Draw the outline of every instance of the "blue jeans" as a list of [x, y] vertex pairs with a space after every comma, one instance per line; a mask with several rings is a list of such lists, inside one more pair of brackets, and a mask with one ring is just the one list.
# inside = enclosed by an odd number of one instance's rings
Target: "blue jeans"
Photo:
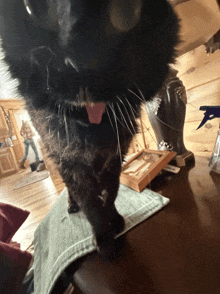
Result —
[[35, 154], [35, 157], [36, 161], [39, 161], [39, 157], [37, 149], [34, 141], [33, 138], [29, 138], [24, 140], [25, 149], [25, 153], [22, 158], [21, 161], [21, 162], [25, 162], [25, 161], [27, 158], [29, 150], [29, 148], [30, 144]]

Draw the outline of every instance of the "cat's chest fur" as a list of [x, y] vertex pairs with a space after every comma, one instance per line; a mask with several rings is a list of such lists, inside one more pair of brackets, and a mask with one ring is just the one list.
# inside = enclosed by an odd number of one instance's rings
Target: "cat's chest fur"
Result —
[[82, 209], [93, 228], [98, 250], [106, 257], [113, 256], [117, 245], [114, 237], [123, 229], [124, 220], [115, 209], [114, 202], [117, 195], [122, 160], [133, 137], [138, 132], [136, 120], [140, 116], [141, 104], [153, 97], [161, 86], [168, 72], [169, 63], [173, 62], [178, 36], [178, 20], [168, 2], [163, 0], [9, 0], [1, 0], [0, 21], [0, 35], [5, 56], [4, 60], [9, 67], [9, 71], [12, 77], [18, 80], [18, 91], [23, 98], [30, 115], [50, 154], [57, 164], [69, 192], [69, 199], [72, 212]]

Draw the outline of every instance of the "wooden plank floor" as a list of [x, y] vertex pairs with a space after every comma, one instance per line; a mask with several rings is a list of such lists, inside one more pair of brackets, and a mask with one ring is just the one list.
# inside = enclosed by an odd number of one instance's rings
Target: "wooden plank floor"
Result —
[[7, 203], [29, 211], [30, 211], [30, 214], [26, 220], [14, 236], [12, 240], [21, 243], [21, 249], [23, 250], [27, 249], [33, 240], [34, 232], [37, 227], [46, 215], [57, 200], [62, 190], [64, 189], [65, 185], [62, 180], [58, 174], [54, 174], [47, 178], [43, 180], [18, 189], [14, 190], [14, 187], [17, 181], [26, 176], [31, 172], [30, 168], [25, 170], [21, 170], [17, 173], [11, 176], [0, 179], [0, 202]]

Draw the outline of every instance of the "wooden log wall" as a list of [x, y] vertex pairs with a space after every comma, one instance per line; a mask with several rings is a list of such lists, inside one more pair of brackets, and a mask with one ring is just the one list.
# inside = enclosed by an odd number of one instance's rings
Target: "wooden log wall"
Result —
[[[199, 110], [200, 106], [220, 106], [220, 50], [208, 56], [205, 51], [205, 46], [201, 46], [189, 52], [178, 58], [175, 68], [179, 71], [177, 76], [182, 80], [187, 92], [187, 96], [186, 115], [184, 129], [184, 140], [186, 148], [195, 153], [193, 154], [204, 156], [211, 156], [215, 143], [220, 122], [220, 118], [216, 118], [206, 123], [203, 127], [198, 130], [196, 130], [204, 116], [204, 111]], [[146, 139], [147, 143], [151, 149], [155, 149], [156, 147], [154, 131], [153, 131], [145, 110], [143, 108], [142, 117], [144, 125]], [[138, 139], [140, 145], [143, 145], [142, 139], [139, 134]], [[134, 141], [132, 146], [136, 144]]]
[[196, 49], [180, 57], [175, 68], [179, 70], [178, 77], [181, 79], [185, 86], [187, 91], [187, 100], [186, 115], [184, 131], [184, 137], [187, 148], [195, 153], [195, 154], [200, 155], [210, 156], [213, 150], [220, 122], [220, 118], [216, 118], [207, 122], [203, 127], [198, 130], [196, 130], [204, 116], [204, 111], [200, 111], [199, 107], [204, 105], [211, 106], [220, 106], [220, 50], [217, 50], [215, 53], [208, 55], [205, 50], [205, 46], [201, 46]]

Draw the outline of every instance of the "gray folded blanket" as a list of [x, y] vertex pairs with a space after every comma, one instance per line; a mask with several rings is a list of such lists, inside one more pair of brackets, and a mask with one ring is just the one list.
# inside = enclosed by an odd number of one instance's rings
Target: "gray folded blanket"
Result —
[[[58, 200], [48, 214], [35, 231], [34, 244], [34, 293], [49, 294], [58, 278], [68, 265], [77, 259], [95, 250], [95, 246], [91, 226], [82, 211], [75, 214], [68, 214], [67, 210], [68, 204], [67, 199], [68, 193], [66, 187], [62, 192]], [[124, 234], [129, 230], [155, 213], [169, 203], [169, 199], [164, 197], [159, 194], [147, 189], [139, 193], [121, 184], [119, 190], [118, 196], [115, 203], [118, 211], [125, 219], [125, 229], [120, 235]]]

